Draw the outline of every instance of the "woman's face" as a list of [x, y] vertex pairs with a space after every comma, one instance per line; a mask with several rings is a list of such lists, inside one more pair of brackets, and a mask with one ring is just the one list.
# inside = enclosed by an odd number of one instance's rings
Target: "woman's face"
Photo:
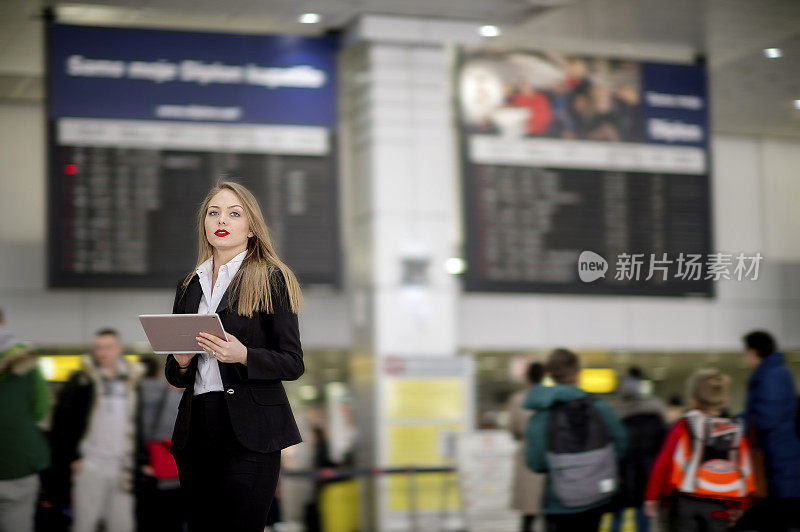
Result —
[[249, 223], [239, 199], [232, 191], [225, 189], [216, 194], [210, 202], [206, 212], [204, 226], [207, 240], [214, 249], [218, 251], [236, 249], [244, 250], [247, 245], [249, 229]]

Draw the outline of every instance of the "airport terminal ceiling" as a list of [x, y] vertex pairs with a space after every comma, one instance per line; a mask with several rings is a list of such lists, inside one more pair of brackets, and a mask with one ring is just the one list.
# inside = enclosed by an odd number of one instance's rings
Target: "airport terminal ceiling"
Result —
[[[657, 0], [473, 0], [460, 2], [416, 0], [412, 1], [378, 0], [321, 2], [313, 7], [323, 16], [322, 22], [312, 27], [297, 23], [298, 5], [288, 0], [262, 2], [235, 0], [228, 2], [131, 2], [116, 0], [85, 2], [41, 2], [37, 0], [6, 0], [0, 22], [0, 102], [38, 102], [44, 98], [43, 40], [40, 14], [44, 5], [54, 6], [61, 22], [116, 26], [160, 27], [164, 28], [314, 35], [343, 28], [361, 14], [415, 16], [499, 24], [503, 33], [491, 42], [499, 48], [554, 49], [576, 53], [592, 51], [603, 54], [670, 59], [704, 57], [710, 69], [713, 128], [716, 132], [799, 136], [800, 129], [790, 102], [797, 97], [792, 72], [798, 72], [800, 43], [800, 4], [794, 1], [752, 2], [745, 0], [683, 0], [665, 3]], [[777, 46], [787, 51], [781, 62], [763, 62], [762, 49]]]

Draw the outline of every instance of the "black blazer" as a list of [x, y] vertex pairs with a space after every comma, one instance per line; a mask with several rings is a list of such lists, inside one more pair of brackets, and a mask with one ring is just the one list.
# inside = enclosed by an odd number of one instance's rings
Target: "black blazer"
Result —
[[[235, 310], [238, 299], [225, 293], [216, 311], [225, 329], [237, 337], [247, 348], [247, 365], [236, 363], [218, 363], [233, 430], [240, 443], [250, 450], [261, 452], [271, 452], [299, 443], [301, 438], [281, 380], [296, 380], [304, 373], [304, 366], [298, 326], [298, 316], [290, 310], [287, 288], [281, 274], [271, 276], [273, 315], [258, 311], [250, 318], [237, 314]], [[167, 357], [165, 371], [167, 380], [176, 387], [185, 388], [179, 407], [171, 444], [171, 452], [175, 453], [185, 447], [188, 439], [194, 383], [199, 356], [194, 357], [185, 373], [181, 376], [178, 361], [170, 353]], [[172, 313], [197, 313], [202, 294], [199, 277], [195, 274], [184, 292], [179, 282]]]

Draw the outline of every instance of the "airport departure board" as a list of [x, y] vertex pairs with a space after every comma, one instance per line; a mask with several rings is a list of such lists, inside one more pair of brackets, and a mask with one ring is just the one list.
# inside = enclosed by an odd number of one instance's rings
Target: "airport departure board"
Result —
[[305, 284], [340, 285], [340, 250], [335, 160], [334, 47], [330, 40], [62, 26], [50, 27], [50, 77], [49, 284], [55, 287], [172, 287], [194, 267], [197, 257], [197, 210], [209, 189], [220, 179], [232, 179], [248, 187], [259, 201], [277, 252]]
[[467, 265], [465, 288], [472, 291], [526, 292], [623, 295], [713, 296], [712, 247], [705, 77], [703, 67], [570, 57], [547, 53], [476, 51], [463, 51], [458, 67], [458, 112], [461, 123], [463, 216]]

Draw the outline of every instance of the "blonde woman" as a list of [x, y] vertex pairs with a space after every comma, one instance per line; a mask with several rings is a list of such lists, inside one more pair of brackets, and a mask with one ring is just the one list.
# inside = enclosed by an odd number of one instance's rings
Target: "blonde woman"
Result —
[[179, 408], [171, 445], [177, 464], [187, 506], [190, 531], [212, 530], [263, 531], [278, 479], [281, 449], [299, 443], [301, 439], [281, 381], [298, 379], [304, 371], [297, 313], [302, 298], [297, 278], [274, 252], [266, 224], [257, 201], [249, 190], [236, 182], [221, 182], [209, 191], [198, 212], [198, 258], [196, 268], [177, 287], [173, 313], [218, 313], [228, 336], [228, 342], [205, 332], [197, 336], [198, 354], [169, 354], [166, 363], [166, 377], [171, 384], [185, 389]]

